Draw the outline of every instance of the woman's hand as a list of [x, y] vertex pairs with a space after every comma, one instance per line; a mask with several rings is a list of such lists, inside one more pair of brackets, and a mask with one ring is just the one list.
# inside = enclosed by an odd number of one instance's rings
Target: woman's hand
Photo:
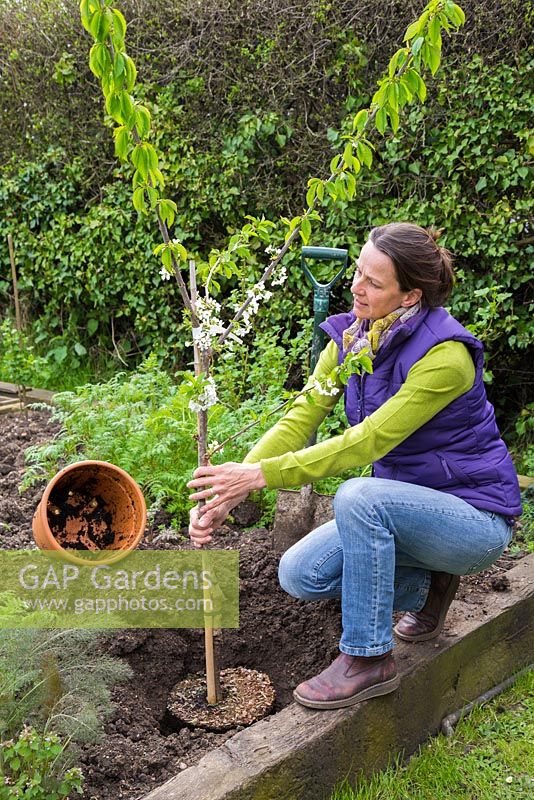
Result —
[[200, 509], [196, 506], [190, 510], [190, 514], [189, 535], [194, 545], [199, 548], [211, 541], [213, 532], [219, 528], [224, 522], [233, 507], [246, 498], [246, 494], [234, 504], [224, 504], [214, 510], [203, 513], [204, 508]]
[[244, 464], [233, 462], [228, 462], [222, 465], [198, 467], [193, 474], [193, 480], [187, 483], [188, 488], [201, 489], [189, 496], [190, 501], [207, 500], [202, 510], [202, 514], [229, 504], [233, 507], [253, 490], [264, 488], [266, 484], [259, 464]]
[[[234, 507], [244, 500], [252, 490], [262, 488], [266, 485], [259, 465], [248, 465], [231, 462], [222, 465], [201, 467], [194, 470], [194, 479], [186, 485], [190, 488], [198, 488], [202, 489], [189, 497], [192, 501], [211, 498], [200, 510], [197, 505], [190, 512], [189, 535], [196, 547], [201, 547], [212, 539], [212, 532], [220, 527]], [[204, 490], [200, 487], [209, 487]]]

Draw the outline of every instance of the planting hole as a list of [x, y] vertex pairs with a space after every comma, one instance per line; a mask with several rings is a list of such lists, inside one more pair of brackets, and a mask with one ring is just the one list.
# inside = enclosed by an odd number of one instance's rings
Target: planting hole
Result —
[[170, 728], [178, 729], [184, 726], [198, 727], [215, 732], [222, 732], [238, 726], [247, 726], [266, 716], [273, 707], [275, 696], [274, 689], [268, 676], [264, 673], [242, 667], [223, 669], [220, 674], [222, 701], [214, 705], [207, 704], [206, 676], [188, 676], [174, 686], [170, 693], [167, 706], [166, 722]]

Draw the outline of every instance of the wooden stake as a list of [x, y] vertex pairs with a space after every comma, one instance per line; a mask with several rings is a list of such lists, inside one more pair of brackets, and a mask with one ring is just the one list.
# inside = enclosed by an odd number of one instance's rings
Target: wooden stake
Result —
[[[204, 633], [207, 694], [207, 701], [209, 705], [214, 705], [221, 701], [222, 695], [220, 684], [220, 677], [218, 668], [214, 643], [214, 628], [207, 624], [209, 618], [205, 617]], [[194, 329], [198, 327], [198, 319], [196, 313], [197, 291], [195, 261], [190, 259], [189, 265], [193, 336], [194, 358], [194, 368], [196, 377], [202, 372], [206, 372], [208, 367], [195, 339]], [[198, 422], [198, 462], [199, 466], [206, 464], [207, 436], [207, 411], [199, 411], [197, 416]], [[203, 553], [202, 566], [204, 572], [206, 568], [205, 558]], [[209, 598], [209, 591], [204, 593], [205, 600]], [[199, 501], [198, 506], [202, 507], [205, 501]]]
[[[23, 344], [22, 339], [22, 323], [20, 305], [18, 290], [18, 284], [14, 253], [14, 249], [12, 235], [8, 234], [7, 236], [12, 278], [15, 310], [16, 322], [16, 326], [19, 336], [19, 343], [22, 349]], [[26, 387], [22, 385], [18, 385], [17, 387], [19, 395], [23, 408], [26, 406]]]

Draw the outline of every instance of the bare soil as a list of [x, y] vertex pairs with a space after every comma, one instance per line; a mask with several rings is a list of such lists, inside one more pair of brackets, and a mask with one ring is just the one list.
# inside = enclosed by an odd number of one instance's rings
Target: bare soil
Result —
[[[103, 737], [98, 744], [84, 746], [79, 757], [85, 779], [84, 800], [135, 800], [183, 769], [196, 763], [209, 750], [220, 745], [241, 728], [237, 726], [222, 734], [185, 726], [177, 729], [169, 724], [166, 708], [169, 691], [188, 675], [203, 672], [203, 632], [195, 630], [117, 630], [105, 649], [130, 663], [134, 678], [113, 690], [114, 712], [105, 724]], [[280, 589], [277, 579], [277, 559], [273, 552], [270, 532], [263, 527], [244, 531], [227, 525], [214, 538], [211, 547], [240, 550], [240, 629], [222, 631], [217, 638], [220, 669], [243, 667], [267, 673], [277, 693], [273, 711], [278, 711], [292, 701], [292, 689], [300, 681], [320, 671], [335, 657], [340, 633], [340, 610], [338, 601], [325, 601], [314, 604], [292, 599]], [[43, 410], [0, 415], [0, 549], [17, 549], [34, 547], [30, 522], [45, 485], [36, 486], [20, 496], [18, 489], [24, 469], [24, 451], [30, 445], [50, 440], [57, 430]], [[469, 604], [469, 616], [483, 620], [488, 593], [507, 591], [506, 571], [517, 561], [506, 554], [490, 570], [462, 579], [458, 596]], [[142, 547], [153, 549], [184, 549], [190, 546], [182, 531], [171, 537], [165, 515], [159, 512], [151, 522]]]

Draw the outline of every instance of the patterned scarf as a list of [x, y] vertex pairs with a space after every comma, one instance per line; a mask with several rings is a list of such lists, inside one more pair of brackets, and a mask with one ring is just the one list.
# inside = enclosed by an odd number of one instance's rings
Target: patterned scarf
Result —
[[343, 333], [343, 350], [357, 353], [366, 348], [370, 358], [374, 359], [378, 351], [390, 337], [397, 328], [421, 310], [421, 303], [419, 302], [408, 308], [400, 307], [384, 317], [376, 320], [370, 320], [369, 330], [365, 331], [361, 320], [357, 318], [353, 324]]

